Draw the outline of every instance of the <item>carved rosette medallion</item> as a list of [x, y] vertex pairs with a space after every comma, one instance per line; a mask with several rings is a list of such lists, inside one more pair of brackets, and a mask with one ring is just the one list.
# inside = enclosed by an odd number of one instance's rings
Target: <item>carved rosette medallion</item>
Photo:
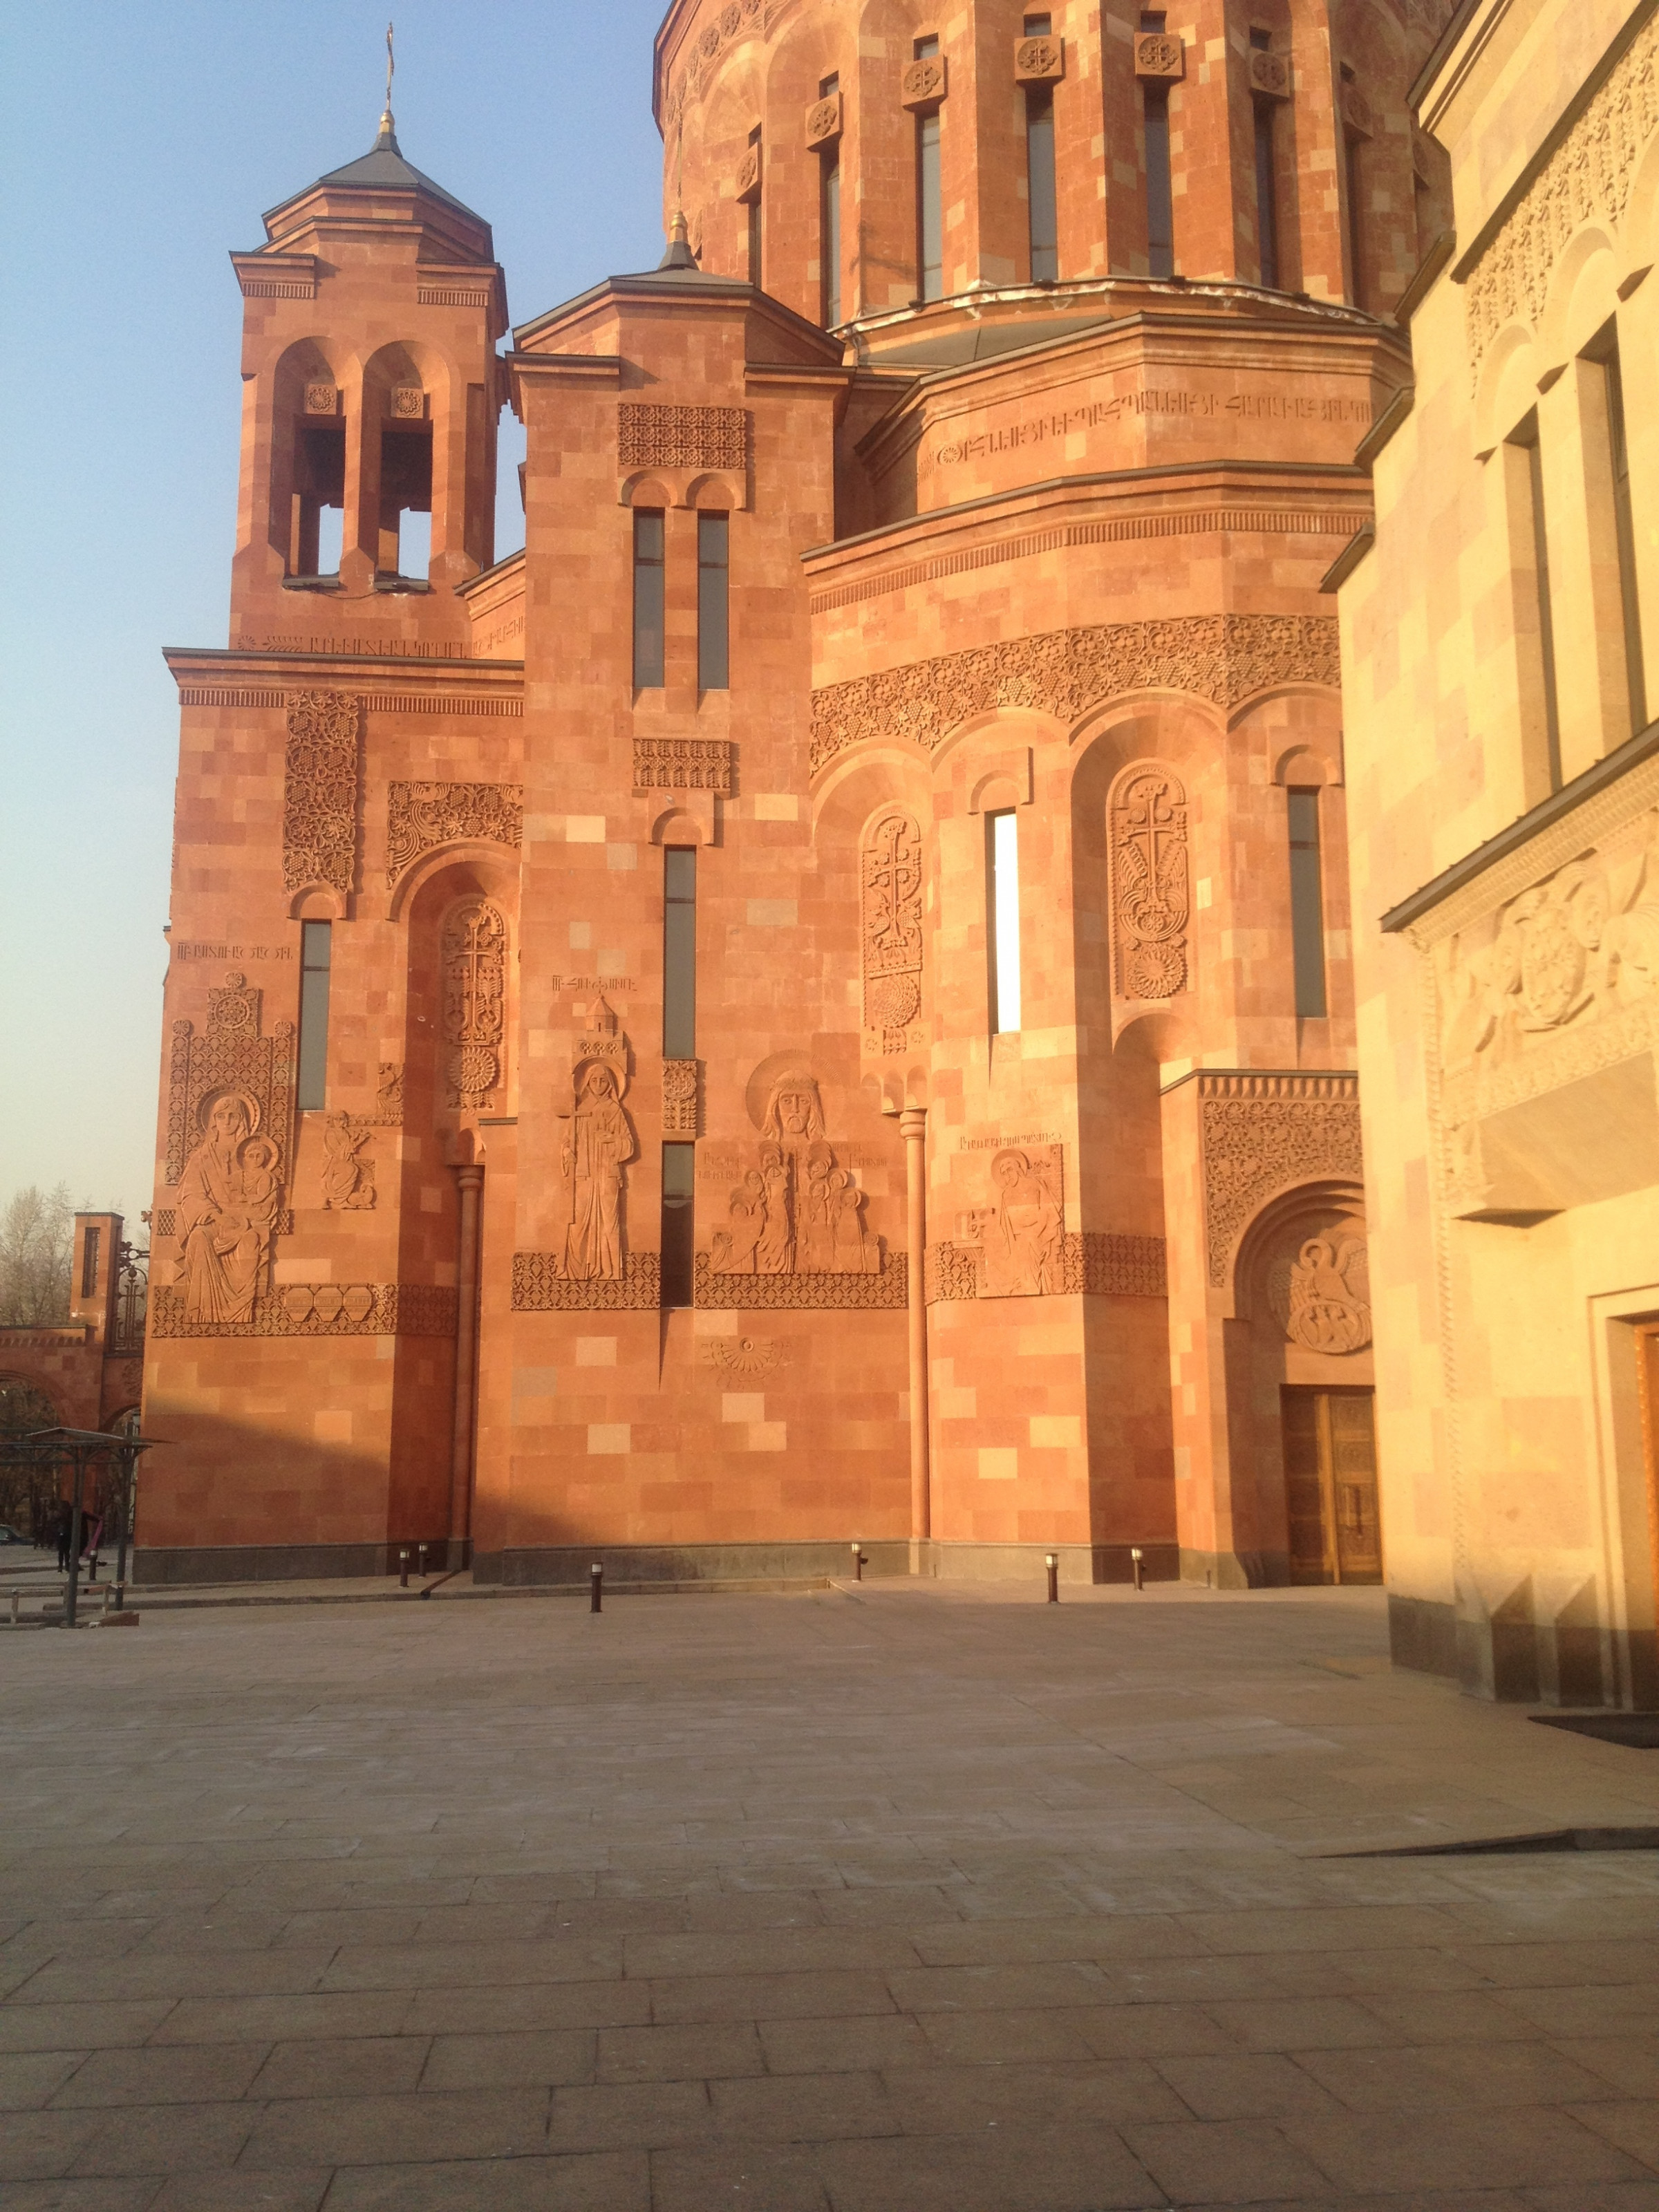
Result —
[[914, 1031], [921, 1011], [922, 954], [922, 850], [921, 832], [914, 817], [900, 809], [879, 815], [866, 833], [860, 856], [864, 1012], [869, 1049], [886, 1054], [901, 1054], [920, 1041]]
[[504, 1034], [506, 925], [501, 912], [488, 902], [474, 901], [454, 909], [445, 924], [442, 944], [445, 1036], [449, 1103], [475, 1112], [501, 1080], [500, 1052]]
[[284, 888], [289, 890], [321, 884], [347, 894], [353, 887], [356, 863], [361, 717], [361, 702], [355, 696], [333, 690], [291, 694], [287, 713], [283, 857]]
[[522, 839], [522, 787], [508, 784], [426, 781], [391, 783], [388, 792], [386, 882], [393, 886], [423, 854], [450, 842], [486, 840], [517, 848]]
[[1109, 809], [1115, 987], [1121, 996], [1139, 1000], [1163, 1000], [1176, 995], [1188, 986], [1188, 950], [1185, 932], [1189, 913], [1189, 866], [1187, 805], [1182, 783], [1159, 763], [1139, 763], [1121, 773], [1115, 786]]

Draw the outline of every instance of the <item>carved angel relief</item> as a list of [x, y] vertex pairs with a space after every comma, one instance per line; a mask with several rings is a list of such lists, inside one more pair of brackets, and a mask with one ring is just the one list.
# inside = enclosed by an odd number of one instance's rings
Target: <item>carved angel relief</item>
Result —
[[456, 908], [446, 922], [442, 942], [445, 1037], [450, 1105], [469, 1110], [477, 1110], [501, 1079], [500, 1049], [504, 1034], [506, 923], [499, 910], [487, 902], [475, 901]]
[[900, 1054], [921, 1042], [911, 1031], [921, 1013], [922, 962], [922, 870], [921, 832], [913, 817], [896, 809], [879, 817], [867, 832], [860, 855], [864, 1007], [869, 1050]]
[[1168, 1000], [1188, 986], [1187, 925], [1189, 913], [1188, 815], [1184, 789], [1179, 780], [1159, 763], [1146, 763], [1125, 770], [1115, 784], [1109, 809], [1113, 930], [1116, 989], [1125, 998], [1143, 1000]]
[[561, 1241], [555, 1256], [559, 1279], [573, 1282], [620, 1281], [623, 1274], [623, 1168], [637, 1152], [633, 1125], [621, 1102], [627, 1083], [627, 1042], [613, 1011], [602, 997], [595, 1006], [589, 1030], [577, 1039], [573, 1051], [572, 1110], [562, 1116], [559, 1162], [563, 1190], [561, 1208]]
[[864, 1198], [849, 1170], [839, 1165], [827, 1138], [815, 1079], [799, 1074], [783, 1077], [775, 1085], [763, 1121], [763, 1140], [757, 1149], [755, 1165], [729, 1195], [727, 1226], [714, 1231], [708, 1266], [711, 1275], [878, 1274], [881, 1267], [880, 1243], [863, 1220]]
[[1371, 1341], [1371, 1319], [1365, 1239], [1334, 1233], [1307, 1238], [1289, 1272], [1286, 1336], [1310, 1352], [1343, 1355], [1362, 1349]]
[[995, 1153], [991, 1162], [992, 1203], [959, 1218], [958, 1242], [980, 1248], [981, 1264], [979, 1295], [988, 1297], [1057, 1294], [1064, 1289], [1063, 1147], [1054, 1144], [1042, 1148], [1008, 1148]]

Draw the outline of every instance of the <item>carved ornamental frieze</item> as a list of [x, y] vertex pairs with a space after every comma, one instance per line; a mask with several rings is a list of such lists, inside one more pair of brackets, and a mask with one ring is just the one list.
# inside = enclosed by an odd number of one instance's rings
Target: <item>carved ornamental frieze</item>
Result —
[[394, 886], [427, 852], [458, 842], [484, 841], [516, 848], [522, 842], [523, 788], [519, 785], [478, 782], [393, 782], [389, 786], [386, 875], [388, 886]]
[[1224, 1286], [1231, 1254], [1248, 1222], [1268, 1198], [1298, 1183], [1327, 1181], [1359, 1182], [1363, 1173], [1357, 1078], [1351, 1074], [1217, 1073], [1198, 1076], [1208, 1273], [1212, 1287]]
[[[1063, 1232], [1058, 1255], [1058, 1286], [1062, 1294], [1164, 1298], [1167, 1296], [1166, 1246], [1163, 1237], [1088, 1231]], [[928, 1246], [926, 1256], [926, 1298], [927, 1304], [963, 1302], [989, 1294], [981, 1285], [982, 1253], [980, 1243], [945, 1240]]]
[[1035, 708], [1073, 724], [1092, 706], [1130, 690], [1160, 689], [1188, 694], [1228, 709], [1281, 684], [1306, 683], [1336, 690], [1340, 681], [1335, 617], [1231, 614], [1087, 626], [984, 645], [823, 688], [814, 693], [811, 765], [815, 774], [842, 750], [866, 739], [908, 739], [930, 754], [968, 717], [1007, 707]]
[[1185, 990], [1188, 979], [1186, 931], [1189, 910], [1189, 863], [1186, 796], [1181, 781], [1158, 763], [1141, 763], [1124, 770], [1115, 781], [1109, 809], [1115, 984], [1120, 996], [1136, 1000], [1164, 1000]]
[[741, 408], [647, 404], [623, 402], [618, 404], [617, 456], [620, 471], [645, 468], [698, 468], [744, 470], [748, 462], [748, 411]]
[[349, 894], [355, 879], [361, 734], [361, 702], [355, 696], [334, 690], [293, 693], [288, 704], [283, 843], [283, 884], [289, 891], [317, 884]]
[[475, 1112], [499, 1085], [505, 1020], [507, 927], [501, 911], [487, 901], [472, 901], [454, 909], [446, 921], [442, 939], [444, 1028], [449, 1105]]
[[900, 1054], [920, 1045], [923, 955], [922, 901], [923, 869], [921, 833], [915, 817], [902, 809], [891, 809], [878, 816], [866, 832], [860, 854], [861, 951], [866, 1048], [873, 1053]]
[[[1659, 1049], [1659, 808], [1650, 806], [1606, 830], [1596, 842], [1484, 915], [1469, 917], [1436, 947], [1440, 1062], [1439, 1119], [1446, 1140], [1443, 1174], [1455, 1210], [1478, 1210], [1487, 1190], [1490, 1164], [1482, 1159], [1480, 1128], [1492, 1118]], [[1571, 819], [1545, 837], [1571, 836]], [[1534, 866], [1549, 855], [1535, 845]], [[1616, 786], [1604, 802], [1617, 805]]]
[[1477, 384], [1485, 352], [1499, 332], [1513, 320], [1538, 328], [1555, 268], [1564, 248], [1583, 223], [1598, 221], [1615, 230], [1622, 224], [1639, 160], [1659, 124], [1659, 17], [1650, 16], [1481, 255], [1468, 281], [1467, 313], [1472, 380]]
[[187, 1313], [185, 1291], [177, 1286], [152, 1286], [147, 1325], [148, 1334], [156, 1338], [221, 1337], [329, 1337], [377, 1335], [453, 1339], [458, 1324], [458, 1295], [455, 1288], [426, 1284], [289, 1284], [255, 1293], [249, 1315], [237, 1322], [208, 1319]]
[[633, 787], [635, 791], [706, 791], [728, 796], [732, 793], [735, 746], [731, 740], [703, 738], [635, 736], [632, 741]]
[[726, 0], [726, 5], [711, 10], [708, 19], [686, 50], [686, 62], [665, 95], [664, 117], [668, 128], [678, 126], [688, 102], [700, 99], [719, 57], [735, 41], [769, 27], [769, 18], [778, 14], [778, 1]]

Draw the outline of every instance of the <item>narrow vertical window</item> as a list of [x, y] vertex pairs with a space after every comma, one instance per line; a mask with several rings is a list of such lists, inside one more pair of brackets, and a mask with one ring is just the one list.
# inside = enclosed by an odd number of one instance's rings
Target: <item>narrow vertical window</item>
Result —
[[[1366, 292], [1364, 247], [1364, 240], [1363, 190], [1362, 137], [1353, 129], [1345, 126], [1342, 131], [1344, 157], [1344, 198], [1349, 266], [1351, 303], [1359, 307], [1364, 305]], [[1345, 91], [1355, 84], [1354, 70], [1346, 64], [1340, 65], [1340, 84]]]
[[1536, 410], [1532, 410], [1506, 441], [1522, 451], [1525, 459], [1524, 484], [1532, 556], [1547, 750], [1547, 769], [1550, 791], [1559, 790], [1562, 781], [1559, 705], [1542, 465]]
[[301, 985], [296, 1103], [301, 1110], [321, 1109], [325, 1106], [331, 941], [331, 923], [308, 921], [302, 922]]
[[663, 966], [663, 1056], [671, 1060], [689, 1060], [696, 1054], [696, 855], [695, 848], [670, 847], [664, 851], [665, 913]]
[[[1268, 289], [1280, 289], [1279, 258], [1278, 249], [1274, 131], [1274, 100], [1259, 96], [1254, 100], [1254, 133], [1255, 191], [1261, 285]], [[1271, 33], [1254, 27], [1249, 33], [1252, 48], [1261, 51], [1271, 51]]]
[[990, 982], [990, 1029], [993, 1034], [1018, 1031], [1021, 1025], [1020, 928], [1017, 815], [1010, 810], [988, 815], [988, 895]]
[[695, 1234], [694, 1182], [695, 1146], [689, 1142], [665, 1142], [662, 1146], [662, 1188], [660, 1237], [660, 1304], [665, 1308], [690, 1308], [694, 1303], [694, 1239]]
[[[763, 192], [758, 181], [747, 204], [747, 254], [749, 283], [757, 289], [763, 289]], [[749, 145], [757, 151], [757, 174], [762, 143], [762, 127], [757, 125], [749, 135]]]
[[[1154, 278], [1167, 278], [1174, 274], [1173, 197], [1167, 86], [1149, 82], [1143, 86], [1143, 106], [1148, 272]], [[1165, 12], [1142, 12], [1139, 27], [1143, 33], [1163, 33], [1166, 27]]]
[[[938, 109], [916, 118], [916, 202], [918, 299], [925, 303], [943, 297], [943, 222], [940, 155], [940, 115]], [[936, 36], [915, 40], [915, 58], [926, 59], [938, 57], [940, 43]]]
[[664, 585], [664, 515], [661, 510], [637, 510], [634, 516], [634, 623], [633, 681], [635, 689], [661, 687], [664, 683], [665, 599]]
[[1644, 659], [1638, 592], [1626, 416], [1616, 328], [1607, 331], [1599, 359], [1605, 381], [1609, 469], [1616, 534], [1624, 647], [1628, 689], [1631, 733], [1644, 728], [1647, 722]]
[[[842, 319], [841, 293], [842, 253], [840, 138], [837, 135], [819, 155], [819, 258], [822, 321], [825, 328], [834, 328]], [[831, 98], [839, 89], [839, 73], [833, 73], [819, 82], [819, 100]]]
[[[1033, 283], [1058, 281], [1057, 193], [1053, 88], [1048, 84], [1028, 85], [1025, 96], [1030, 273]], [[1025, 15], [1023, 26], [1024, 37], [1047, 37], [1052, 30], [1050, 15]]]
[[94, 1295], [97, 1285], [100, 1247], [100, 1231], [95, 1226], [86, 1230], [83, 1242], [81, 1296], [83, 1300]]
[[729, 519], [725, 514], [699, 514], [697, 520], [698, 574], [698, 686], [701, 692], [729, 688]]
[[1319, 1018], [1327, 1015], [1322, 889], [1317, 789], [1291, 788], [1287, 792], [1295, 1009], [1297, 1018]]

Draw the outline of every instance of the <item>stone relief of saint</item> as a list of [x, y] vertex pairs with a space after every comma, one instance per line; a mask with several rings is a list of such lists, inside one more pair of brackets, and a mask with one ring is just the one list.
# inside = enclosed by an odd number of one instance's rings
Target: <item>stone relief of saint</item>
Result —
[[984, 1295], [994, 1296], [1054, 1294], [1062, 1291], [1063, 1218], [1056, 1160], [1034, 1159], [1024, 1151], [1008, 1149], [996, 1153], [992, 1163], [993, 1202], [978, 1218], [984, 1265]]
[[280, 1149], [272, 1139], [258, 1136], [258, 1107], [248, 1093], [233, 1091], [212, 1099], [202, 1140], [188, 1158], [178, 1187], [177, 1224], [180, 1242], [176, 1279], [183, 1286], [185, 1318], [207, 1322], [251, 1322], [281, 1206]]
[[757, 1164], [731, 1193], [728, 1203], [729, 1225], [714, 1231], [708, 1263], [711, 1274], [769, 1274], [880, 1273], [880, 1244], [863, 1220], [864, 1195], [849, 1170], [836, 1165], [834, 1150], [825, 1138], [823, 1115], [816, 1083], [810, 1075], [791, 1073], [775, 1083], [760, 1123], [766, 1140], [758, 1146]]
[[562, 1270], [569, 1280], [621, 1279], [622, 1273], [622, 1168], [636, 1153], [634, 1131], [620, 1098], [617, 1072], [609, 1065], [588, 1063], [578, 1073], [573, 1113], [566, 1120], [560, 1165], [570, 1194]]

